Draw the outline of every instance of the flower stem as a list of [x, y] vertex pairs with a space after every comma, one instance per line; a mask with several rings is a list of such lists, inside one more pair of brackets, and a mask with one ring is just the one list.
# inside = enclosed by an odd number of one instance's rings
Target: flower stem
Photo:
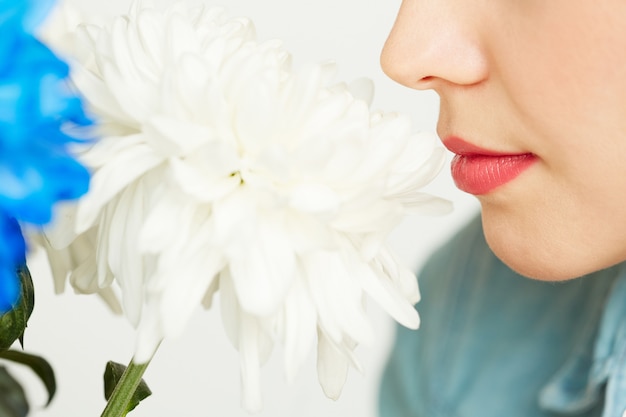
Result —
[[110, 397], [104, 410], [101, 415], [101, 417], [123, 417], [127, 415], [129, 404], [135, 392], [141, 381], [142, 377], [150, 362], [150, 360], [142, 364], [136, 364], [132, 359], [118, 383], [116, 385]]

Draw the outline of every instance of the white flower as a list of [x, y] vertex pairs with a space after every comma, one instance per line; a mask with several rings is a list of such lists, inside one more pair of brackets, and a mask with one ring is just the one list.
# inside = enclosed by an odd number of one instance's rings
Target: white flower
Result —
[[251, 410], [260, 408], [259, 368], [277, 341], [285, 345], [285, 369], [291, 380], [317, 338], [319, 380], [328, 397], [339, 397], [349, 366], [361, 367], [353, 353], [355, 346], [374, 337], [363, 304], [370, 297], [402, 324], [415, 329], [420, 321], [413, 305], [420, 298], [414, 275], [400, 264], [384, 243], [389, 231], [409, 212], [446, 212], [449, 203], [416, 191], [431, 180], [443, 164], [444, 152], [428, 137], [412, 135], [407, 118], [394, 114], [370, 113], [367, 101], [354, 96], [371, 97], [371, 84], [358, 81], [351, 90], [343, 84], [330, 85], [335, 68], [329, 64], [315, 65], [294, 73], [290, 66], [290, 56], [277, 41], [258, 43], [250, 20], [225, 18], [219, 9], [189, 8], [181, 2], [162, 10], [143, 8], [136, 2], [128, 16], [119, 17], [105, 27], [82, 26], [78, 32], [90, 51], [73, 70], [73, 81], [100, 120], [102, 139], [80, 156], [94, 172], [91, 192], [47, 234], [56, 254], [65, 253], [66, 264], [55, 268], [57, 279], [63, 280], [71, 269], [71, 283], [82, 292], [97, 292], [116, 283], [121, 289], [123, 311], [138, 331], [135, 361], [147, 361], [162, 338], [179, 335], [197, 305], [208, 306], [218, 290], [225, 331], [240, 354], [245, 407]]

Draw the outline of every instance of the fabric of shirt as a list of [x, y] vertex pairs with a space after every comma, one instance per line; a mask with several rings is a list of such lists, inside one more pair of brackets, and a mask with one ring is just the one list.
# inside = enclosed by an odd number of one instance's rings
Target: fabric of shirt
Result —
[[414, 330], [398, 327], [395, 341], [381, 383], [379, 405], [380, 417], [545, 417], [568, 416], [603, 417], [626, 417], [626, 267], [620, 265], [579, 278], [562, 282], [547, 282], [528, 279], [515, 273], [494, 256], [484, 240], [480, 221], [478, 217], [432, 256], [418, 276], [423, 299], [416, 306], [422, 320], [420, 329]]

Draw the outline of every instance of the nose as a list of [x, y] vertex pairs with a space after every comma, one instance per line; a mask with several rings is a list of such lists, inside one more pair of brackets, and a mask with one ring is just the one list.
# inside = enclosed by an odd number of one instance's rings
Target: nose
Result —
[[447, 84], [466, 85], [473, 85], [488, 77], [488, 68], [486, 54], [480, 41], [480, 12], [453, 1], [439, 0], [403, 0], [399, 13], [381, 54], [381, 65], [385, 73], [394, 80], [408, 87], [418, 89], [433, 89], [438, 90]]

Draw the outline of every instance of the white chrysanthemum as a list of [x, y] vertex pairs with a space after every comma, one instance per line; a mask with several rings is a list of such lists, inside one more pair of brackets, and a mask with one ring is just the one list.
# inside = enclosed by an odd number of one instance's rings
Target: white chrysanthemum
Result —
[[[64, 254], [72, 285], [82, 292], [96, 292], [117, 283], [121, 289], [123, 312], [138, 329], [136, 361], [147, 361], [162, 338], [178, 335], [199, 303], [209, 306], [214, 293], [219, 292], [224, 327], [241, 356], [244, 403], [249, 410], [260, 407], [259, 368], [275, 342], [284, 343], [286, 373], [291, 379], [317, 339], [319, 380], [327, 396], [339, 396], [349, 365], [359, 367], [352, 349], [373, 336], [364, 308], [365, 298], [371, 298], [403, 325], [415, 328], [420, 322], [413, 305], [420, 298], [414, 275], [399, 264], [384, 243], [387, 234], [407, 212], [435, 212], [448, 209], [447, 202], [415, 191], [430, 181], [442, 165], [444, 155], [430, 137], [412, 136], [407, 118], [394, 114], [370, 113], [367, 101], [356, 98], [345, 85], [329, 85], [334, 72], [333, 65], [317, 65], [295, 73], [290, 69], [290, 57], [277, 42], [257, 43], [252, 23], [244, 19], [227, 19], [217, 9], [190, 9], [180, 2], [164, 11], [134, 6], [128, 16], [120, 17], [105, 27], [83, 26], [78, 32], [91, 50], [74, 69], [74, 82], [100, 120], [103, 138], [80, 156], [94, 172], [90, 194], [50, 232], [51, 254]], [[368, 97], [370, 84], [362, 81], [353, 87]], [[59, 264], [55, 269], [58, 279], [65, 280], [66, 272]]]

